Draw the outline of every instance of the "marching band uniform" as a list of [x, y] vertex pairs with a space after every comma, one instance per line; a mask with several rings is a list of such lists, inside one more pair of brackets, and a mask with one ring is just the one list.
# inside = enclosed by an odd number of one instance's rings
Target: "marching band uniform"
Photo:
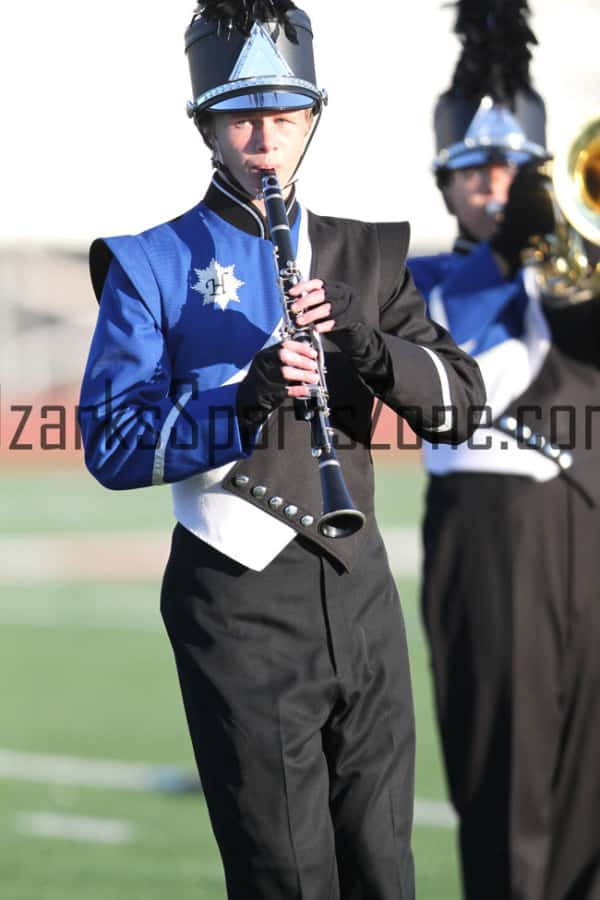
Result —
[[[104, 239], [92, 245], [90, 270], [101, 308], [82, 388], [81, 419], [88, 468], [105, 486], [121, 489], [171, 482], [177, 524], [163, 584], [161, 608], [174, 651], [192, 741], [215, 835], [222, 855], [229, 897], [249, 900], [286, 898], [412, 900], [414, 893], [410, 839], [413, 797], [414, 726], [405, 634], [397, 594], [373, 513], [373, 476], [369, 448], [371, 406], [375, 391], [427, 437], [452, 442], [468, 437], [468, 407], [483, 400], [478, 368], [444, 331], [426, 318], [423, 300], [404, 265], [410, 233], [406, 223], [380, 225], [316, 216], [300, 206], [292, 190], [286, 206], [299, 267], [354, 293], [353, 308], [369, 341], [349, 354], [325, 340], [332, 425], [339, 440], [338, 454], [351, 495], [368, 520], [360, 533], [342, 538], [323, 537], [316, 528], [322, 504], [317, 464], [311, 456], [310, 428], [284, 406], [274, 411], [249, 446], [244, 439], [235, 399], [255, 355], [279, 341], [282, 308], [266, 221], [225, 171], [216, 172], [203, 202], [179, 218], [138, 235]], [[323, 99], [315, 83], [308, 17], [286, 2], [283, 18], [255, 21], [247, 35], [200, 10], [187, 33], [197, 111], [226, 107], [294, 108]], [[243, 95], [231, 72], [249, 80], [249, 59], [262, 67]], [[295, 24], [301, 41], [288, 41], [288, 24]]]
[[[600, 658], [596, 650], [600, 636], [599, 576], [600, 432], [597, 409], [600, 384], [600, 296], [579, 304], [557, 303], [541, 291], [533, 269], [521, 269], [505, 278], [494, 259], [495, 239], [478, 243], [462, 232], [452, 252], [410, 260], [412, 275], [427, 299], [428, 310], [478, 362], [486, 385], [488, 413], [468, 444], [454, 449], [427, 443], [424, 457], [429, 476], [424, 527], [423, 615], [431, 651], [436, 700], [450, 794], [458, 814], [464, 888], [466, 900], [593, 900], [600, 895], [600, 772], [597, 761], [600, 744]], [[455, 87], [440, 99], [436, 113], [438, 179], [443, 182], [453, 170], [502, 159], [517, 165], [545, 157], [542, 100], [525, 84], [514, 95], [481, 99], [486, 90], [486, 75], [470, 61], [479, 96]], [[494, 42], [489, 20], [474, 31]], [[463, 21], [457, 31], [468, 35], [473, 33]]]

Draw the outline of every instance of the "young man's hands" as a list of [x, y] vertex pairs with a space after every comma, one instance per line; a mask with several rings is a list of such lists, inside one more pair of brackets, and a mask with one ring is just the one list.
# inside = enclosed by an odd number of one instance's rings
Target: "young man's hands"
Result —
[[[377, 331], [361, 320], [361, 311], [350, 286], [337, 282], [325, 282], [317, 278], [296, 284], [289, 293], [293, 301], [290, 310], [298, 327], [313, 327], [318, 333], [326, 334], [339, 350], [348, 356], [363, 379], [372, 387], [383, 388], [391, 377], [391, 361], [383, 340]], [[309, 342], [286, 340], [258, 352], [238, 390], [237, 411], [244, 441], [264, 422], [271, 411], [281, 405], [287, 397], [300, 399], [309, 397], [309, 385], [319, 382], [317, 354]]]

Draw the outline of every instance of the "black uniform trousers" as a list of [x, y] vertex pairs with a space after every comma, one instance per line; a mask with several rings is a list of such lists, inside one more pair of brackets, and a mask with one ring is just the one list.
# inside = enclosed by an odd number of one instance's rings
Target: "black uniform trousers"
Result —
[[262, 573], [249, 570], [213, 549], [177, 525], [164, 578], [161, 609], [174, 651], [193, 746], [215, 836], [222, 856], [229, 899], [250, 900], [414, 900], [414, 877], [410, 841], [413, 807], [414, 724], [406, 639], [398, 598], [381, 538], [371, 522], [365, 548], [351, 574], [303, 539], [295, 538]]
[[460, 848], [466, 899], [478, 900], [600, 900], [600, 516], [563, 477], [540, 484], [524, 477], [483, 474], [455, 474], [430, 479], [424, 535], [425, 547], [423, 613], [431, 650], [437, 707], [450, 792], [460, 820]]

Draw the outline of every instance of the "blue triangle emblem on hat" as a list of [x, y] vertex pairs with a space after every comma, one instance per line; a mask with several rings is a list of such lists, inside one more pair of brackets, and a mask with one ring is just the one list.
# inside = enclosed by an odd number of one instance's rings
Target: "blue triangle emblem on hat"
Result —
[[293, 77], [293, 73], [268, 33], [261, 24], [255, 22], [248, 38], [242, 49], [234, 67], [229, 77], [230, 82], [248, 78], [255, 78], [263, 76]]
[[434, 171], [445, 168], [457, 169], [487, 165], [495, 160], [520, 165], [535, 159], [543, 160], [549, 157], [543, 146], [529, 139], [516, 116], [504, 105], [496, 102], [489, 96], [484, 96], [477, 110], [471, 121], [463, 139], [444, 148], [440, 151], [434, 163]]
[[482, 101], [467, 131], [464, 139], [467, 146], [493, 146], [520, 149], [526, 144], [527, 140], [525, 133], [515, 116], [504, 106], [494, 103], [491, 97], [485, 96]]

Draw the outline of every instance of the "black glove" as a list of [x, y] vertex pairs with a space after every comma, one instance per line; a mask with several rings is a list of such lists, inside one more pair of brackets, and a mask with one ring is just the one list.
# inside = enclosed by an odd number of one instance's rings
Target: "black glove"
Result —
[[281, 373], [282, 364], [279, 358], [280, 344], [275, 344], [261, 350], [256, 355], [244, 379], [240, 384], [236, 399], [236, 410], [243, 446], [249, 447], [258, 427], [264, 423], [271, 411], [279, 406], [288, 396], [287, 391], [288, 385]]
[[337, 348], [351, 359], [355, 368], [366, 383], [375, 393], [382, 394], [391, 386], [393, 379], [393, 367], [391, 357], [380, 333], [362, 320], [362, 312], [351, 287], [343, 282], [324, 282], [325, 299], [331, 306], [331, 314], [327, 317], [335, 320], [335, 328], [325, 335]]
[[360, 318], [360, 312], [357, 307], [353, 290], [350, 286], [344, 283], [327, 281], [323, 283], [323, 288], [325, 295], [325, 302], [330, 304], [331, 308], [331, 312], [327, 317], [335, 320], [336, 324], [336, 329], [341, 328], [350, 323]]
[[530, 244], [532, 237], [553, 233], [555, 226], [554, 207], [548, 177], [540, 172], [538, 163], [523, 166], [516, 175], [510, 188], [506, 205], [503, 212], [503, 219], [490, 242], [492, 249], [503, 257], [509, 265], [511, 276], [521, 267], [521, 254]]

